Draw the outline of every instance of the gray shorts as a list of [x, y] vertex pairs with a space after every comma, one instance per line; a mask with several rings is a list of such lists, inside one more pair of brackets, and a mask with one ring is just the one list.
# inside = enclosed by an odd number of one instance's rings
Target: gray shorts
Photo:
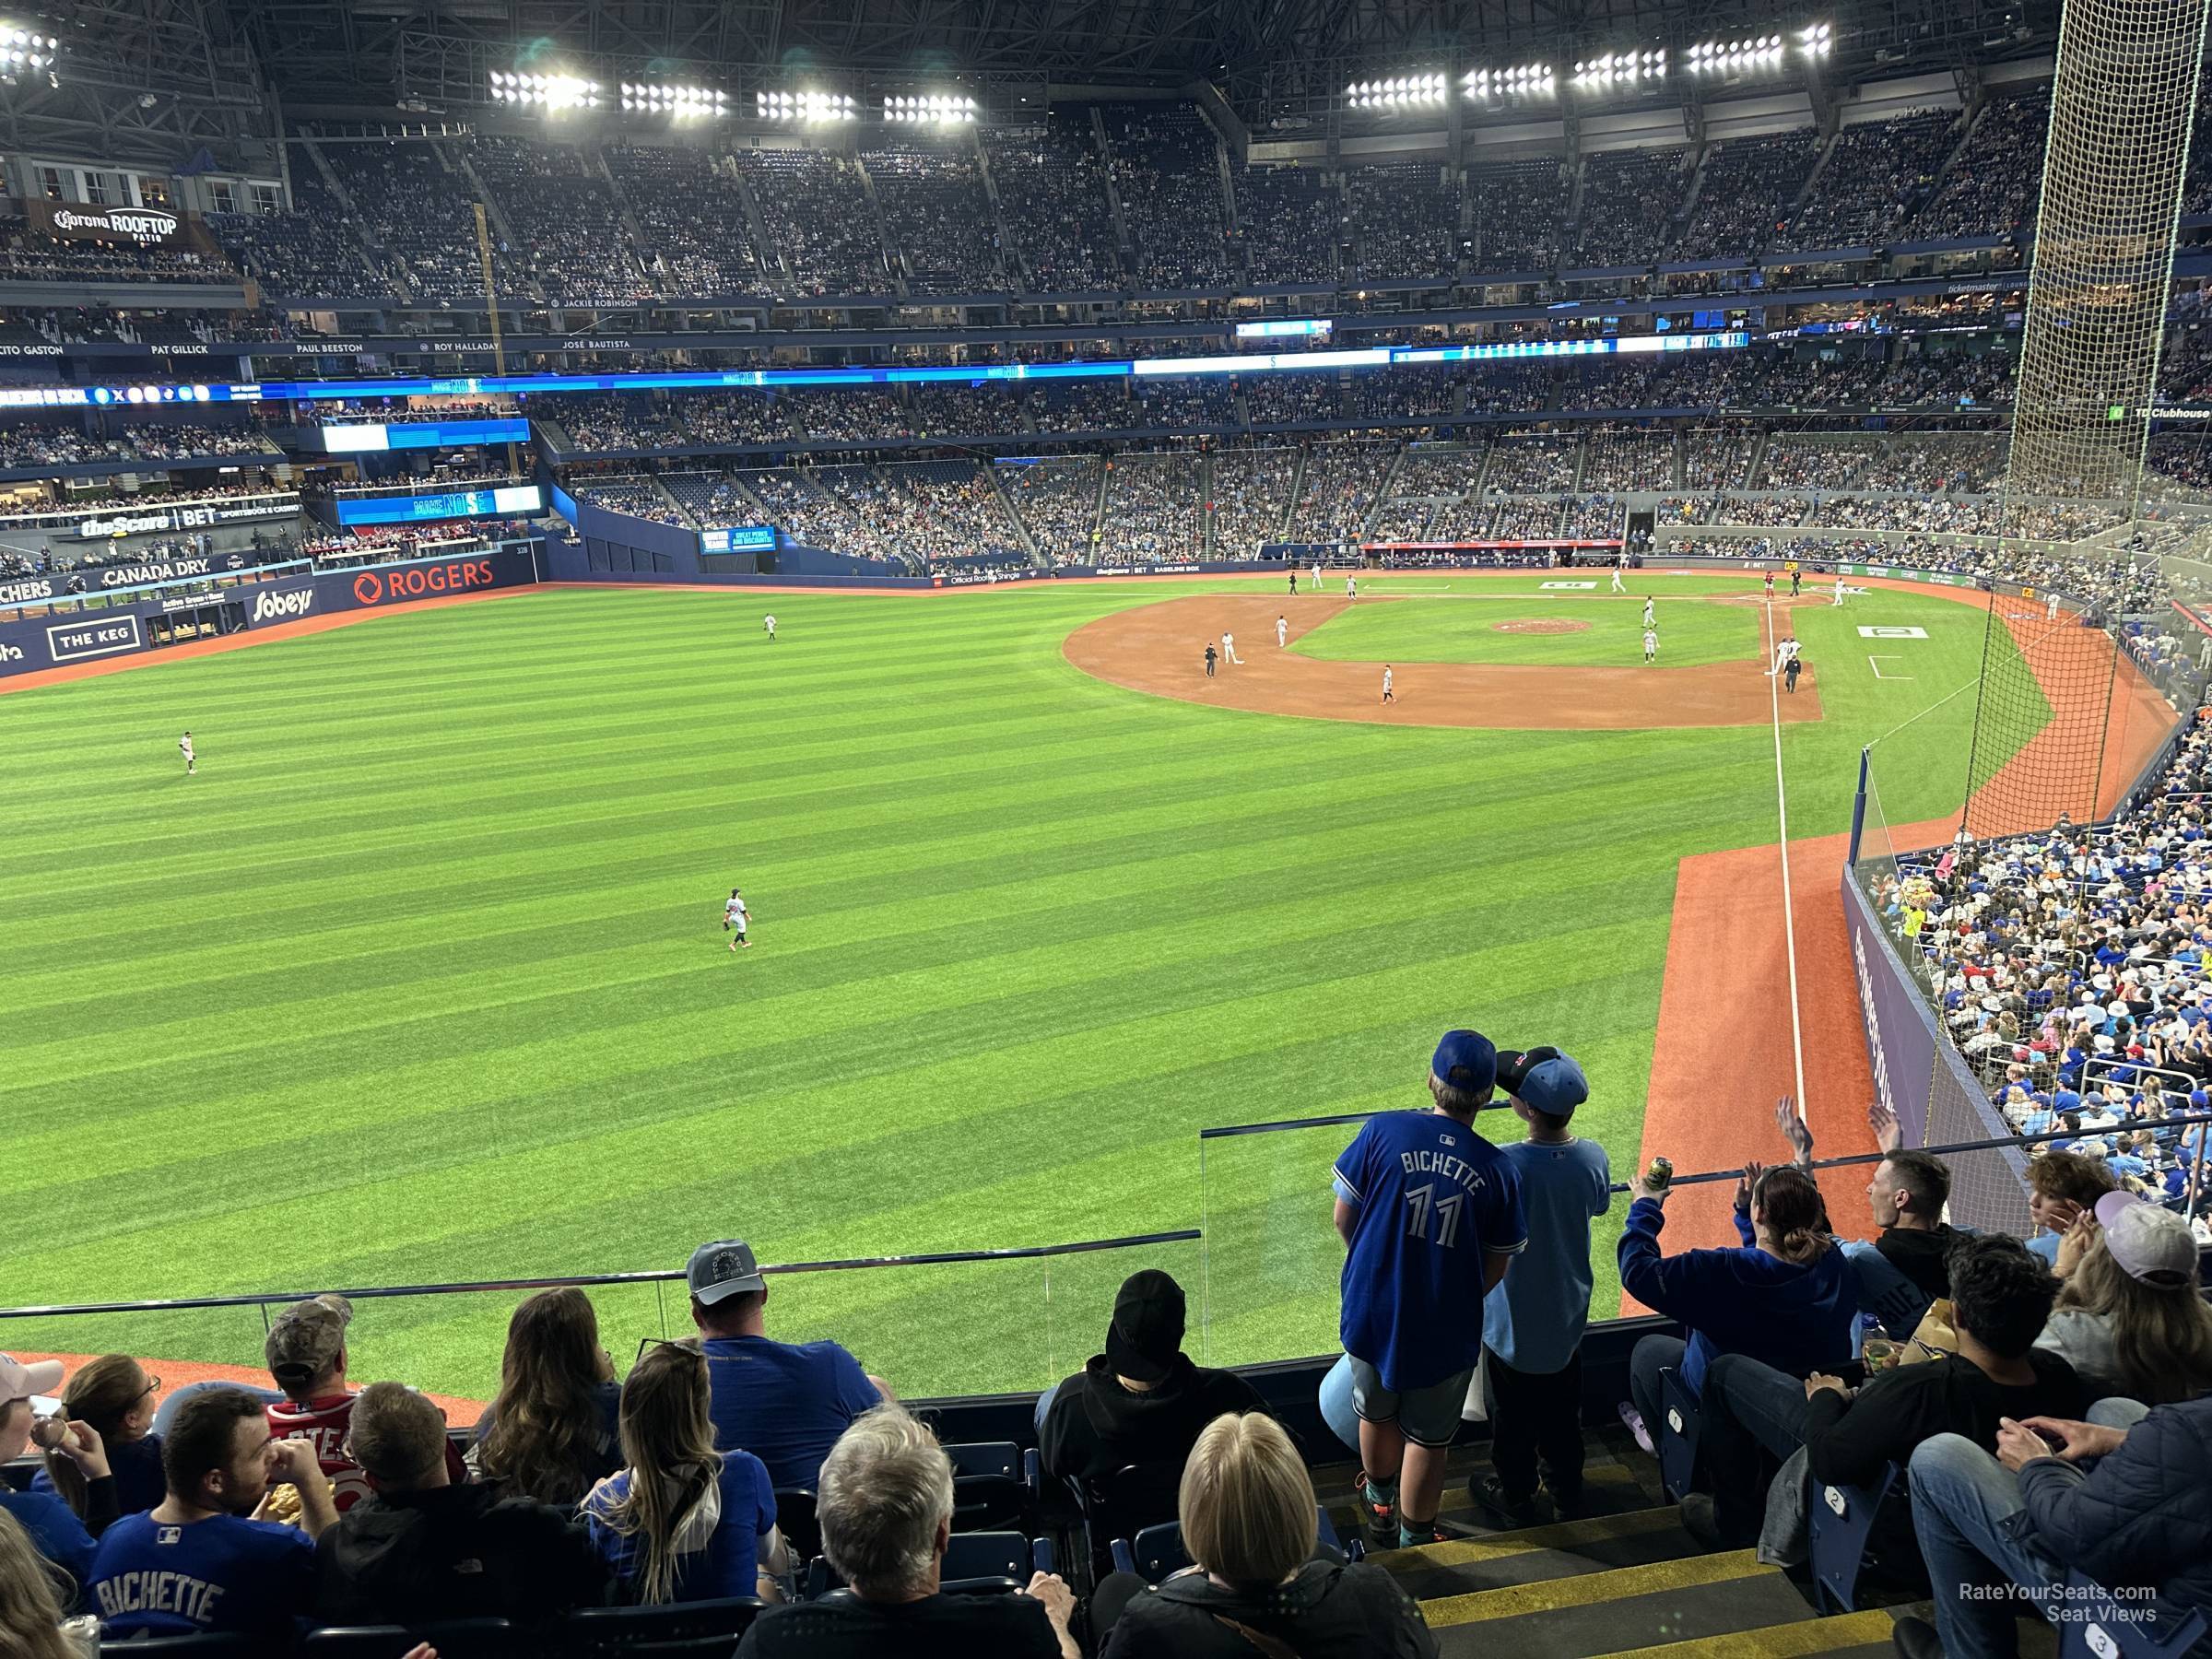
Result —
[[1379, 1423], [1394, 1422], [1406, 1441], [1427, 1447], [1443, 1447], [1453, 1442], [1460, 1427], [1474, 1367], [1424, 1388], [1394, 1393], [1383, 1388], [1378, 1372], [1371, 1365], [1355, 1356], [1350, 1358], [1353, 1406], [1359, 1419]]

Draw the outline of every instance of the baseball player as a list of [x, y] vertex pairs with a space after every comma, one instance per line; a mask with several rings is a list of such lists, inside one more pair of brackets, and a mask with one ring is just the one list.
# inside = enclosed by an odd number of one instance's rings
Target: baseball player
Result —
[[1785, 665], [1785, 689], [1793, 695], [1796, 688], [1802, 666], [1802, 659], [1794, 653], [1788, 660]]
[[1278, 614], [1276, 629], [1279, 648], [1287, 648], [1287, 617]]
[[1346, 596], [1349, 599], [1357, 599], [1357, 587], [1356, 577], [1347, 574], [1346, 581]]
[[1845, 583], [1843, 575], [1839, 571], [1834, 580], [1831, 607], [1840, 607], [1843, 606], [1845, 598]]
[[1799, 653], [1800, 646], [1793, 634], [1787, 634], [1777, 643], [1774, 665], [1768, 671], [1769, 677], [1784, 671], [1788, 664], [1794, 660]]
[[1384, 704], [1394, 703], [1394, 671], [1392, 666], [1386, 664], [1382, 676], [1382, 700]]
[[1648, 665], [1655, 661], [1658, 648], [1658, 637], [1654, 629], [1647, 627], [1643, 633], [1644, 662]]
[[1296, 596], [1298, 590], [1298, 570], [1294, 565], [1288, 569], [1288, 592], [1291, 596]]
[[1218, 654], [1215, 646], [1209, 641], [1206, 646], [1204, 654], [1205, 665], [1205, 674], [1208, 678], [1216, 676], [1217, 658]]
[[1324, 580], [1324, 571], [1321, 562], [1317, 559], [1312, 569], [1310, 590], [1312, 594], [1318, 594], [1323, 591]]
[[1643, 606], [1642, 625], [1647, 630], [1655, 628], [1655, 610], [1653, 598], [1648, 594]]
[[749, 912], [738, 888], [734, 888], [725, 907], [724, 917], [724, 929], [734, 934], [729, 948], [734, 952], [741, 947], [749, 948], [747, 935]]
[[1774, 597], [1776, 583], [1776, 575], [1771, 569], [1764, 572], [1764, 592], [1766, 600], [1771, 604]]
[[2047, 622], [2053, 623], [2059, 618], [2060, 600], [2056, 593], [2047, 595], [2045, 615]]
[[1794, 600], [1801, 594], [1802, 572], [1794, 562], [1789, 568], [1791, 585], [1791, 596]]
[[1627, 591], [1622, 579], [1622, 571], [1625, 565], [1625, 552], [1612, 569], [1610, 592], [1616, 594], [1623, 594]]
[[1222, 656], [1230, 663], [1241, 665], [1242, 659], [1236, 654], [1234, 648], [1233, 636], [1231, 632], [1225, 630], [1221, 636]]
[[179, 746], [185, 762], [186, 775], [194, 775], [196, 771], [196, 756], [192, 734], [187, 730], [182, 735]]
[[769, 640], [772, 642], [776, 637], [777, 619], [772, 614], [769, 614], [764, 617], [764, 630]]

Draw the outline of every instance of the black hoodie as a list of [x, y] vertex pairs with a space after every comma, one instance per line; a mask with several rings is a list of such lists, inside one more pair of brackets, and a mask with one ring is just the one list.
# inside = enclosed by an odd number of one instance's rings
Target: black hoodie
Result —
[[1062, 1382], [1049, 1408], [1041, 1433], [1041, 1460], [1046, 1472], [1058, 1479], [1100, 1478], [1132, 1464], [1182, 1463], [1206, 1424], [1222, 1414], [1266, 1410], [1256, 1390], [1234, 1372], [1198, 1367], [1179, 1353], [1166, 1379], [1143, 1393], [1127, 1389], [1117, 1381], [1104, 1355], [1094, 1356], [1080, 1373]]
[[322, 1622], [334, 1624], [419, 1623], [469, 1618], [549, 1618], [576, 1606], [605, 1605], [610, 1598], [611, 1577], [582, 1527], [559, 1510], [524, 1499], [502, 1500], [495, 1488], [474, 1484], [374, 1495], [359, 1502], [317, 1541], [317, 1615]]

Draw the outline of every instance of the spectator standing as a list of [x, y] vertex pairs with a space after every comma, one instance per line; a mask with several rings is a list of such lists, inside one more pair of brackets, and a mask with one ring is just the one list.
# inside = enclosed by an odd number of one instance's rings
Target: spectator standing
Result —
[[2212, 1312], [2197, 1288], [2197, 1246], [2184, 1218], [2131, 1194], [2108, 1193], [2069, 1230], [2058, 1261], [2064, 1285], [2040, 1346], [2065, 1357], [2103, 1394], [2118, 1394], [2153, 1405], [2192, 1399], [2212, 1389]]
[[[347, 1449], [352, 1410], [359, 1394], [347, 1384], [349, 1356], [346, 1341], [354, 1312], [346, 1298], [333, 1294], [293, 1304], [279, 1314], [265, 1340], [265, 1361], [285, 1398], [266, 1406], [270, 1431], [278, 1438], [309, 1441], [333, 1489], [339, 1512], [344, 1513], [373, 1489]], [[463, 1455], [447, 1441], [448, 1477], [454, 1484], [465, 1483], [468, 1477]]]
[[824, 1555], [853, 1589], [853, 1596], [772, 1606], [747, 1630], [736, 1659], [1081, 1659], [1068, 1625], [1074, 1609], [1073, 1594], [1056, 1575], [1037, 1573], [1022, 1594], [950, 1597], [940, 1592], [942, 1560], [948, 1543], [954, 1501], [952, 1465], [928, 1429], [894, 1402], [857, 1418], [821, 1464], [817, 1508]]
[[0, 1510], [0, 1652], [15, 1659], [85, 1659], [84, 1649], [68, 1639], [60, 1629], [63, 1613], [59, 1577], [19, 1523], [6, 1510]]
[[1061, 1480], [1096, 1479], [1132, 1465], [1181, 1462], [1206, 1425], [1223, 1414], [1265, 1411], [1258, 1391], [1233, 1371], [1195, 1366], [1180, 1349], [1186, 1327], [1186, 1300], [1181, 1286], [1167, 1272], [1147, 1269], [1130, 1276], [1119, 1289], [1105, 1340], [1105, 1353], [1091, 1357], [1083, 1371], [1062, 1382], [1041, 1403], [1041, 1460], [1045, 1472]]
[[1334, 1167], [1335, 1224], [1348, 1251], [1341, 1282], [1340, 1335], [1351, 1366], [1362, 1462], [1359, 1495], [1371, 1536], [1382, 1547], [1411, 1546], [1446, 1536], [1436, 1526], [1447, 1455], [1483, 1344], [1478, 1308], [1527, 1241], [1517, 1171], [1498, 1148], [1473, 1131], [1474, 1114], [1492, 1097], [1496, 1077], [1496, 1049], [1477, 1031], [1457, 1030], [1445, 1033], [1433, 1056], [1428, 1081], [1433, 1109], [1386, 1112], [1369, 1119]]
[[[1951, 1285], [1958, 1352], [1877, 1373], [1855, 1392], [1832, 1375], [1818, 1372], [1802, 1382], [1741, 1354], [1714, 1357], [1704, 1389], [1700, 1449], [1714, 1491], [1690, 1494], [1682, 1504], [1684, 1526], [1710, 1548], [1742, 1547], [1759, 1535], [1769, 1492], [1759, 1453], [1783, 1461], [1803, 1445], [1810, 1480], [1822, 1485], [1874, 1486], [1888, 1464], [1903, 1465], [1920, 1442], [1940, 1432], [1959, 1435], [1992, 1450], [2003, 1420], [2037, 1415], [2079, 1418], [2090, 1405], [2089, 1390], [2065, 1361], [2035, 1347], [2059, 1288], [2043, 1265], [2009, 1235], [1960, 1235], [1954, 1244], [1947, 1277]], [[1912, 1561], [1910, 1539], [1892, 1533], [1885, 1559]]]
[[1609, 1160], [1602, 1147], [1571, 1135], [1571, 1114], [1588, 1097], [1587, 1079], [1576, 1061], [1550, 1047], [1499, 1054], [1498, 1079], [1527, 1129], [1525, 1137], [1500, 1149], [1518, 1174], [1530, 1248], [1515, 1258], [1485, 1302], [1483, 1377], [1491, 1428], [1493, 1475], [1470, 1486], [1475, 1503], [1504, 1526], [1517, 1527], [1540, 1522], [1539, 1480], [1560, 1513], [1572, 1513], [1582, 1504], [1584, 1450], [1580, 1419], [1580, 1344], [1586, 1328], [1594, 1283], [1590, 1259], [1591, 1221], [1611, 1207]]
[[[84, 1584], [94, 1558], [93, 1528], [104, 1529], [117, 1513], [115, 1484], [97, 1434], [79, 1423], [58, 1446], [71, 1456], [85, 1483], [87, 1500], [82, 1516], [54, 1492], [18, 1492], [0, 1481], [0, 1512], [8, 1513], [21, 1525], [41, 1555], [68, 1574], [73, 1585]], [[34, 1436], [33, 1396], [49, 1394], [60, 1385], [63, 1369], [58, 1360], [26, 1362], [0, 1354], [0, 1467], [22, 1455]]]
[[[116, 1521], [102, 1536], [88, 1585], [105, 1637], [163, 1636], [209, 1632], [241, 1634], [278, 1647], [289, 1645], [297, 1619], [308, 1612], [314, 1594], [314, 1540], [336, 1520], [333, 1493], [310, 1442], [272, 1437], [262, 1402], [243, 1391], [217, 1388], [198, 1393], [175, 1413], [163, 1435], [166, 1497], [153, 1510]], [[253, 1518], [275, 1481], [297, 1488], [301, 1524], [299, 1529]]]
[[2176, 1611], [2212, 1606], [2212, 1399], [2152, 1407], [2117, 1399], [2100, 1402], [2088, 1421], [2036, 1418], [2002, 1426], [1994, 1456], [1959, 1436], [1939, 1434], [1913, 1452], [1909, 1469], [1913, 1520], [1935, 1590], [1936, 1629], [1915, 1618], [1900, 1618], [1893, 1633], [1906, 1659], [2009, 1659], [2018, 1653], [2017, 1612], [2023, 1606], [2061, 1607], [2066, 1572], [2078, 1570], [2111, 1590], [2142, 1585]]
[[534, 1621], [579, 1606], [606, 1602], [612, 1581], [581, 1526], [554, 1507], [524, 1498], [503, 1498], [491, 1487], [452, 1483], [445, 1453], [447, 1439], [444, 1416], [432, 1402], [400, 1383], [383, 1381], [359, 1393], [350, 1410], [349, 1442], [354, 1462], [375, 1483], [374, 1491], [322, 1535], [316, 1551], [316, 1612], [324, 1622], [335, 1624], [418, 1623], [478, 1617]]
[[1089, 1609], [1101, 1659], [1251, 1659], [1256, 1653], [1328, 1654], [1333, 1659], [1433, 1659], [1438, 1647], [1417, 1606], [1390, 1572], [1371, 1563], [1347, 1563], [1335, 1551], [1317, 1547], [1317, 1501], [1303, 1461], [1279, 1424], [1257, 1413], [1218, 1417], [1202, 1431], [1185, 1465], [1177, 1511], [1184, 1545], [1195, 1564], [1151, 1588], [1135, 1574], [1114, 1573], [1100, 1583]]
[[663, 1342], [650, 1347], [631, 1372], [624, 1392], [620, 1431], [625, 1467], [597, 1485], [582, 1506], [593, 1545], [634, 1602], [656, 1604], [744, 1596], [781, 1599], [777, 1580], [790, 1571], [790, 1559], [776, 1527], [776, 1505], [764, 1465], [749, 1453], [715, 1451], [708, 1362], [696, 1345]]
[[541, 1291], [524, 1300], [511, 1318], [499, 1392], [479, 1421], [470, 1458], [478, 1479], [512, 1496], [571, 1506], [621, 1464], [618, 1441], [621, 1385], [615, 1381], [612, 1359], [599, 1341], [594, 1310], [584, 1291], [571, 1287]]
[[[102, 1448], [115, 1480], [116, 1513], [135, 1513], [154, 1507], [165, 1494], [159, 1436], [150, 1431], [161, 1382], [128, 1356], [110, 1355], [90, 1359], [70, 1377], [62, 1395], [65, 1415], [71, 1422], [88, 1428]], [[88, 1512], [88, 1493], [84, 1473], [68, 1447], [45, 1452], [45, 1467], [33, 1478], [31, 1490], [59, 1494], [81, 1518]]]
[[690, 1311], [710, 1365], [716, 1443], [724, 1451], [747, 1450], [764, 1463], [775, 1488], [811, 1488], [829, 1452], [854, 1419], [891, 1397], [887, 1384], [863, 1371], [854, 1356], [832, 1341], [791, 1346], [769, 1339], [764, 1329], [768, 1288], [749, 1244], [735, 1240], [706, 1243], [694, 1252], [687, 1269]]
[[[1635, 1344], [1630, 1361], [1631, 1407], [1625, 1415], [1641, 1441], [1659, 1419], [1661, 1369], [1675, 1368], [1683, 1389], [1698, 1396], [1710, 1361], [1719, 1353], [1745, 1353], [1794, 1378], [1839, 1370], [1852, 1359], [1856, 1319], [1856, 1278], [1844, 1254], [1822, 1230], [1825, 1208], [1811, 1174], [1794, 1164], [1764, 1170], [1756, 1162], [1747, 1165], [1736, 1192], [1735, 1212], [1741, 1247], [1695, 1250], [1666, 1258], [1659, 1250], [1667, 1187], [1640, 1174], [1618, 1253], [1623, 1291], [1654, 1311], [1682, 1322], [1688, 1339], [1647, 1335]], [[1785, 1097], [1777, 1112], [1794, 1109]]]

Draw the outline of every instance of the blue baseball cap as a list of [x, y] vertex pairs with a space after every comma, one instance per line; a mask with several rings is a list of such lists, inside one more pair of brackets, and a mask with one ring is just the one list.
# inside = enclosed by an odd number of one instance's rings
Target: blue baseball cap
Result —
[[1431, 1073], [1439, 1080], [1453, 1088], [1478, 1094], [1491, 1089], [1496, 1082], [1498, 1055], [1493, 1043], [1480, 1033], [1462, 1029], [1445, 1032], [1432, 1057]]
[[1571, 1116], [1574, 1109], [1588, 1099], [1587, 1078], [1577, 1062], [1564, 1053], [1556, 1053], [1529, 1066], [1518, 1086], [1509, 1090], [1514, 1097], [1532, 1109], [1562, 1118]]

